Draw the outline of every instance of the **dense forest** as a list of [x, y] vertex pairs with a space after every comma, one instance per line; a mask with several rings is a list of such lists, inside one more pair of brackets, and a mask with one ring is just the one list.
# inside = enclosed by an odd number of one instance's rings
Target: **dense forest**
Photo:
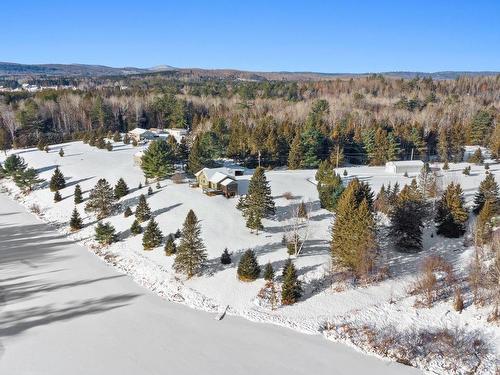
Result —
[[389, 160], [416, 158], [427, 160], [435, 158], [456, 162], [462, 160], [464, 145], [481, 145], [489, 147], [497, 159], [500, 151], [500, 76], [460, 77], [454, 80], [433, 80], [429, 78], [400, 79], [377, 75], [353, 78], [340, 78], [322, 81], [285, 81], [209, 79], [184, 79], [164, 73], [105, 78], [60, 78], [31, 80], [32, 84], [53, 85], [74, 85], [76, 90], [45, 90], [34, 93], [20, 91], [0, 93], [0, 149], [36, 146], [39, 142], [52, 143], [82, 138], [90, 133], [100, 136], [114, 132], [125, 132], [136, 127], [151, 128], [181, 127], [190, 129], [189, 146], [203, 165], [222, 157], [230, 157], [249, 165], [255, 165], [260, 155], [261, 164], [267, 167], [316, 168], [325, 158], [340, 165], [344, 162], [380, 165]]

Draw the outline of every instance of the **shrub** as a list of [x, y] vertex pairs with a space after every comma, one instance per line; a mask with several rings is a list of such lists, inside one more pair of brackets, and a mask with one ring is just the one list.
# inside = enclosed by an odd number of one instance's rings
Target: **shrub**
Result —
[[284, 192], [283, 194], [283, 198], [285, 198], [287, 200], [292, 200], [294, 197], [292, 193], [290, 192]]

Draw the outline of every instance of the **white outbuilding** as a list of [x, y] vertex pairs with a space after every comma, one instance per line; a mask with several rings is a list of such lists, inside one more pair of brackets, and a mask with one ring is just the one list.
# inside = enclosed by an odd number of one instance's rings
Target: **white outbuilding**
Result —
[[422, 168], [425, 164], [420, 160], [408, 160], [404, 161], [391, 161], [386, 163], [385, 168], [385, 172], [393, 174], [403, 174], [405, 173], [410, 174], [414, 174], [419, 173]]

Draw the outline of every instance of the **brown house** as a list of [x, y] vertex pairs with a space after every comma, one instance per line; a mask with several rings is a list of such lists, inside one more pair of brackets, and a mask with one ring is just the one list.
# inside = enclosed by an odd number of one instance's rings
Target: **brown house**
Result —
[[238, 183], [235, 177], [236, 175], [240, 175], [243, 173], [239, 170], [234, 170], [226, 168], [204, 168], [195, 174], [198, 185], [202, 188], [203, 192], [208, 195], [214, 195], [221, 194], [228, 198], [236, 196], [238, 193]]

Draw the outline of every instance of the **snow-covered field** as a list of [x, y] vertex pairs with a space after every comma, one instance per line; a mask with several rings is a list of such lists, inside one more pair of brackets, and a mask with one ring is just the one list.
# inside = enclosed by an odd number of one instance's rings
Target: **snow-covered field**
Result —
[[[450, 301], [438, 303], [430, 309], [413, 307], [415, 296], [408, 296], [408, 289], [413, 282], [420, 262], [426, 255], [435, 254], [442, 255], [454, 265], [457, 274], [464, 273], [473, 249], [463, 246], [463, 239], [449, 240], [432, 235], [432, 229], [424, 232], [424, 251], [414, 255], [403, 255], [386, 249], [383, 255], [389, 263], [391, 278], [368, 287], [348, 288], [341, 291], [332, 289], [329, 277], [330, 259], [329, 244], [332, 215], [319, 207], [313, 170], [267, 172], [277, 207], [276, 217], [272, 220], [263, 220], [265, 231], [256, 235], [249, 232], [239, 211], [235, 207], [238, 199], [227, 199], [221, 196], [209, 197], [187, 184], [174, 184], [170, 181], [163, 182], [159, 191], [151, 184], [155, 193], [147, 199], [153, 214], [164, 234], [172, 233], [181, 227], [189, 208], [193, 209], [201, 222], [203, 239], [207, 248], [209, 261], [203, 276], [187, 280], [175, 274], [172, 269], [173, 257], [166, 257], [162, 247], [146, 252], [142, 248], [142, 235], [131, 237], [129, 229], [135, 217], [123, 218], [123, 209], [109, 219], [120, 234], [120, 241], [105, 249], [97, 249], [93, 239], [95, 218], [86, 214], [81, 203], [78, 208], [87, 226], [70, 237], [79, 240], [122, 271], [130, 275], [140, 284], [169, 300], [180, 302], [192, 307], [215, 312], [229, 306], [228, 313], [245, 317], [253, 321], [270, 322], [308, 333], [320, 333], [325, 324], [346, 321], [374, 326], [381, 329], [393, 326], [401, 330], [435, 327], [458, 328], [481, 331], [496, 352], [500, 346], [500, 329], [486, 322], [487, 311], [477, 309], [466, 300], [466, 309], [460, 314], [454, 310]], [[41, 177], [48, 180], [58, 165], [67, 179], [67, 187], [61, 191], [63, 201], [53, 204], [53, 195], [47, 187], [35, 191], [26, 197], [19, 196], [20, 201], [28, 208], [35, 204], [40, 206], [44, 220], [54, 224], [64, 233], [69, 233], [67, 224], [73, 208], [73, 190], [77, 183], [81, 185], [85, 198], [99, 178], [106, 178], [112, 185], [122, 176], [133, 191], [121, 201], [123, 207], [130, 205], [133, 210], [140, 194], [146, 194], [147, 187], [137, 190], [138, 183], [145, 182], [140, 168], [134, 165], [133, 155], [138, 149], [117, 142], [112, 152], [97, 149], [79, 142], [62, 144], [65, 154], [62, 158], [58, 155], [59, 146], [53, 146], [48, 154], [34, 149], [16, 151], [33, 167], [39, 169]], [[236, 268], [240, 255], [248, 248], [254, 249], [261, 265], [271, 261], [278, 275], [288, 255], [281, 241], [290, 222], [291, 208], [302, 201], [311, 203], [310, 235], [303, 252], [295, 261], [305, 293], [298, 304], [272, 310], [258, 300], [257, 293], [265, 285], [262, 278], [252, 283], [239, 282], [236, 276]], [[355, 176], [370, 183], [375, 192], [384, 184], [399, 182], [401, 186], [412, 180], [401, 175], [387, 175], [382, 167], [349, 167], [347, 179]], [[462, 175], [463, 164], [450, 164], [451, 170], [444, 173], [443, 182], [460, 182], [469, 203], [485, 173], [484, 167], [473, 166], [470, 176]], [[233, 254], [233, 264], [223, 267], [218, 259], [225, 247]], [[496, 359], [494, 354], [481, 369], [482, 373], [493, 373]], [[14, 195], [19, 191], [11, 182], [3, 182], [4, 187]], [[500, 165], [491, 165], [490, 170], [496, 176], [500, 175]], [[291, 192], [295, 199], [288, 200], [282, 195], [286, 192]]]

